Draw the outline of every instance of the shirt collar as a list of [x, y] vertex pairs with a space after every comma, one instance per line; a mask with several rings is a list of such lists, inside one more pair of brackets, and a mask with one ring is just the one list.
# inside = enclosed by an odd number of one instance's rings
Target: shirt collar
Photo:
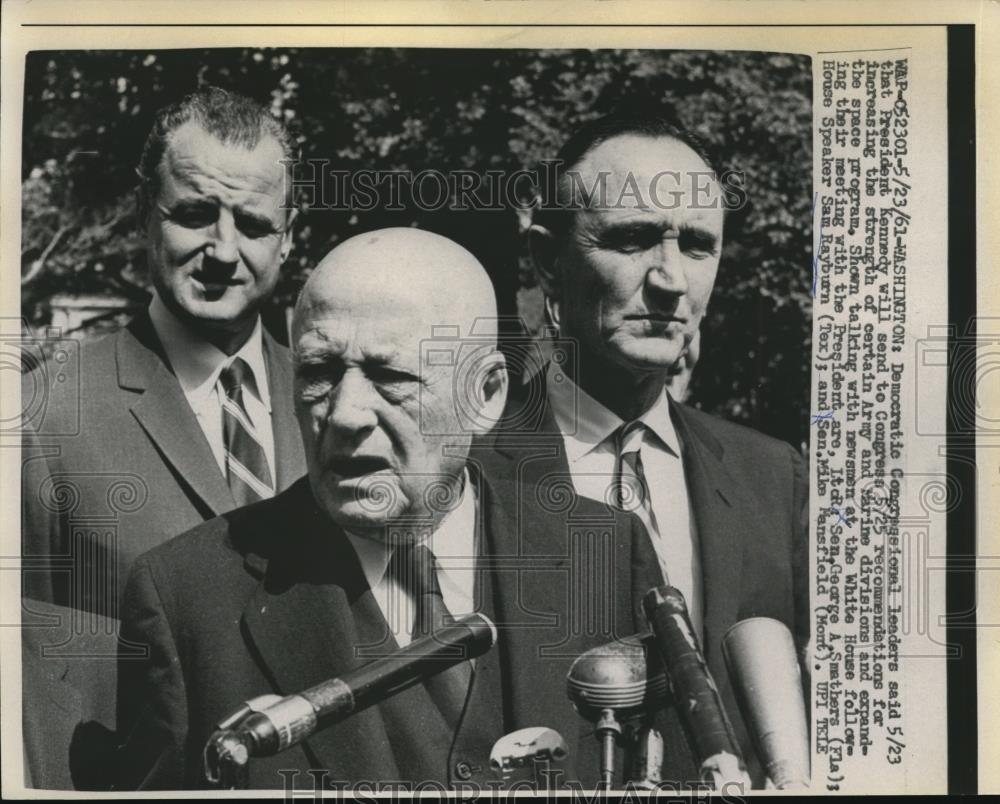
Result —
[[[472, 570], [476, 555], [475, 546], [477, 500], [475, 492], [466, 469], [463, 480], [462, 495], [455, 508], [450, 511], [426, 541], [427, 546], [431, 549], [441, 568], [438, 578], [446, 584], [453, 583], [447, 574], [449, 565], [456, 570]], [[345, 531], [347, 537], [354, 548], [369, 586], [373, 589], [383, 581], [394, 547], [381, 541]]]
[[[565, 436], [567, 458], [571, 464], [597, 449], [609, 440], [624, 421], [577, 385], [555, 363], [550, 363], [547, 371], [546, 388], [548, 400], [561, 433]], [[652, 406], [643, 413], [639, 418], [659, 439], [669, 452], [679, 458], [681, 454], [679, 440], [672, 421], [665, 383], [664, 388]]]
[[199, 337], [181, 322], [166, 306], [158, 294], [154, 291], [149, 313], [155, 332], [163, 346], [167, 357], [182, 389], [194, 407], [208, 399], [215, 389], [221, 371], [239, 356], [249, 365], [251, 372], [250, 383], [245, 387], [257, 396], [269, 413], [272, 408], [263, 353], [263, 338], [261, 321], [258, 317], [250, 337], [232, 357], [228, 356], [214, 345]]

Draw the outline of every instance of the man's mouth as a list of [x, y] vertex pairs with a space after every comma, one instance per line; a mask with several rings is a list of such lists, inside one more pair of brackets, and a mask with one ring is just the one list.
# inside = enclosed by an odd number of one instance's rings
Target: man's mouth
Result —
[[663, 313], [648, 313], [644, 314], [636, 314], [624, 316], [626, 320], [643, 321], [648, 321], [656, 323], [673, 323], [682, 324], [686, 323], [685, 319], [678, 317], [679, 316]]
[[233, 271], [229, 270], [218, 270], [201, 268], [191, 273], [191, 278], [207, 289], [222, 289], [240, 284], [241, 282]]
[[390, 468], [390, 464], [386, 459], [375, 456], [341, 456], [332, 459], [329, 466], [333, 473], [343, 479], [356, 479]]

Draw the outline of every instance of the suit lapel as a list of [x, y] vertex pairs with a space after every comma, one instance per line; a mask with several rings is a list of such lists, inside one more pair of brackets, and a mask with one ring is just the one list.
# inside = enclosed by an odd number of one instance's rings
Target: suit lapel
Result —
[[304, 470], [304, 458], [301, 438], [294, 412], [293, 397], [293, 370], [287, 354], [265, 330], [263, 338], [272, 410], [271, 414], [276, 468], [276, 489], [285, 489], [300, 478]]
[[[699, 537], [704, 585], [704, 599], [706, 656], [714, 672], [723, 670], [721, 652], [713, 647], [736, 618], [739, 609], [741, 572], [745, 539], [740, 536], [756, 518], [751, 515], [756, 504], [739, 482], [733, 478], [723, 462], [723, 449], [713, 434], [687, 413], [685, 408], [670, 400], [671, 413], [684, 447], [685, 476]], [[516, 461], [521, 480], [533, 488], [545, 475], [569, 478], [569, 469], [556, 422], [547, 401], [543, 370], [521, 396], [534, 401], [536, 413], [526, 417], [523, 400], [519, 399], [509, 408], [511, 416], [520, 420], [530, 419], [539, 437], [532, 440], [536, 454], [548, 453], [536, 461], [525, 461], [525, 438], [500, 433], [494, 439], [495, 450], [509, 460]], [[639, 550], [632, 557], [635, 564], [632, 582], [653, 577], [643, 566], [645, 555]], [[635, 597], [646, 590], [635, 589]]]
[[757, 519], [753, 516], [754, 501], [733, 477], [724, 464], [722, 447], [712, 433], [702, 426], [681, 406], [671, 401], [671, 411], [683, 445], [685, 462], [685, 473], [699, 540], [704, 587], [705, 637], [704, 652], [714, 675], [726, 676], [720, 648], [721, 637], [738, 615], [746, 529]]
[[121, 335], [117, 343], [116, 357], [120, 387], [139, 392], [131, 408], [133, 414], [182, 484], [186, 486], [213, 515], [235, 508], [235, 503], [225, 478], [220, 471], [207, 440], [176, 378], [170, 370], [147, 313], [142, 313]]
[[[683, 407], [671, 401], [671, 412], [684, 448], [685, 476], [699, 538], [704, 585], [705, 655], [723, 696], [731, 698], [728, 677], [719, 641], [739, 615], [744, 546], [754, 535], [746, 532], [757, 520], [755, 500], [725, 466], [722, 446], [712, 433]], [[533, 438], [500, 432], [492, 438], [493, 447], [502, 458], [501, 471], [517, 472], [517, 480], [533, 499], [555, 499], [544, 485], [570, 478], [563, 444], [545, 395], [544, 382], [526, 395], [538, 405], [531, 419]], [[637, 632], [647, 630], [638, 604], [644, 592], [663, 580], [649, 539], [637, 538], [630, 546], [616, 541], [614, 575], [625, 596], [618, 595], [618, 606], [630, 606], [632, 618], [618, 628]], [[561, 730], [570, 742], [582, 722], [566, 707], [549, 712], [545, 701], [565, 702], [565, 682], [562, 674], [540, 673], [527, 679], [515, 664], [506, 668], [512, 679], [515, 714], [519, 702], [536, 702], [537, 721]], [[573, 516], [564, 514], [560, 522], [541, 522], [521, 513], [496, 531], [501, 544], [520, 533], [541, 535], [566, 532], [565, 522]], [[521, 628], [507, 637], [518, 646], [510, 652], [519, 657], [521, 666], [538, 656], [546, 634]], [[566, 600], [558, 594], [558, 585], [540, 582], [532, 588], [531, 608], [540, 611], [565, 611]], [[693, 765], [684, 750], [668, 752], [676, 766], [669, 769], [678, 778], [694, 778]], [[602, 642], [579, 637], [564, 644], [567, 653], [580, 653]], [[675, 718], [668, 733], [680, 743], [684, 742]], [[583, 757], [594, 738], [584, 737], [578, 747]], [[558, 553], [561, 545], [554, 543], [542, 552]], [[512, 408], [514, 415], [524, 420], [524, 410]], [[628, 524], [619, 529], [628, 535]], [[501, 585], [501, 596], [510, 587]], [[497, 516], [502, 523], [504, 514], [501, 510]], [[586, 775], [585, 766], [575, 769]]]
[[[275, 689], [282, 695], [294, 694], [371, 661], [354, 655], [360, 641], [352, 611], [360, 606], [377, 605], [369, 591], [355, 553], [344, 536], [314, 504], [307, 482], [286, 493], [285, 521], [296, 521], [302, 527], [294, 542], [282, 547], [267, 563], [261, 583], [245, 609], [243, 619], [247, 635]], [[397, 772], [389, 740], [377, 707], [371, 707], [315, 734], [306, 744], [317, 766], [331, 771], [331, 779], [369, 779], [394, 778]], [[257, 557], [247, 557], [251, 567]]]
[[590, 754], [593, 730], [575, 711], [567, 698], [566, 675], [574, 659], [589, 649], [636, 632], [630, 597], [633, 568], [631, 519], [595, 502], [577, 496], [565, 484], [565, 457], [545, 453], [542, 459], [526, 463], [521, 479], [491, 477], [485, 491], [490, 553], [495, 569], [491, 577], [496, 620], [500, 635], [497, 647], [499, 671], [504, 681], [504, 728], [511, 730], [540, 725], [555, 729], [567, 740], [571, 756], [566, 771], [574, 779], [583, 768], [572, 768], [581, 749]]
[[759, 783], [763, 776], [734, 695], [720, 645], [725, 633], [741, 616], [742, 582], [745, 565], [744, 550], [764, 541], [758, 530], [762, 526], [755, 497], [726, 469], [722, 446], [712, 432], [686, 408], [671, 401], [672, 415], [683, 443], [688, 486], [698, 530], [704, 581], [705, 617], [704, 655], [741, 745], [752, 776]]

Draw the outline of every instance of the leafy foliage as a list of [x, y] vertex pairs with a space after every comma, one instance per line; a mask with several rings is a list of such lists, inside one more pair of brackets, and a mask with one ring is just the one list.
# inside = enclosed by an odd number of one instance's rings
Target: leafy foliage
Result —
[[[801, 445], [807, 440], [811, 303], [811, 76], [809, 58], [783, 54], [701, 51], [365, 49], [286, 49], [34, 52], [27, 57], [22, 172], [23, 207], [22, 296], [24, 315], [37, 326], [49, 322], [55, 293], [108, 294], [143, 301], [147, 280], [133, 214], [135, 167], [156, 109], [207, 83], [256, 97], [297, 131], [304, 160], [328, 160], [325, 169], [345, 171], [502, 171], [506, 176], [551, 158], [573, 127], [625, 103], [666, 107], [709, 143], [723, 166], [742, 171], [750, 205], [731, 216], [719, 279], [703, 329], [701, 357], [692, 382], [692, 403]], [[332, 210], [315, 207], [299, 220], [294, 250], [272, 303], [271, 322], [280, 321], [310, 268], [338, 242], [358, 232], [390, 225], [419, 225], [452, 236], [481, 258], [494, 279], [503, 315], [521, 313], [534, 324], [540, 317], [525, 302], [538, 296], [522, 236], [526, 215], [508, 202], [501, 210], [424, 212], [415, 208]]]

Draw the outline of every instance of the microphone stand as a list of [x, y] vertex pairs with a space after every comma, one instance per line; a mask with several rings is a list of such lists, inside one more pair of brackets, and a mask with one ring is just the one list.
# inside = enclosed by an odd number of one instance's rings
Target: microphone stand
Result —
[[615, 709], [606, 708], [601, 710], [595, 726], [596, 735], [601, 743], [601, 763], [600, 770], [601, 784], [606, 791], [611, 789], [614, 781], [615, 753], [618, 739], [622, 732], [622, 726], [615, 714]]
[[617, 744], [635, 745], [639, 755], [645, 758], [642, 763], [633, 763], [633, 772], [641, 774], [643, 788], [652, 789], [660, 780], [660, 766], [663, 754], [661, 736], [651, 725], [653, 713], [669, 699], [667, 678], [646, 636], [636, 635], [594, 648], [576, 658], [567, 676], [567, 693], [578, 713], [595, 726], [595, 733], [600, 745], [599, 779], [602, 789], [609, 790], [613, 788]]

